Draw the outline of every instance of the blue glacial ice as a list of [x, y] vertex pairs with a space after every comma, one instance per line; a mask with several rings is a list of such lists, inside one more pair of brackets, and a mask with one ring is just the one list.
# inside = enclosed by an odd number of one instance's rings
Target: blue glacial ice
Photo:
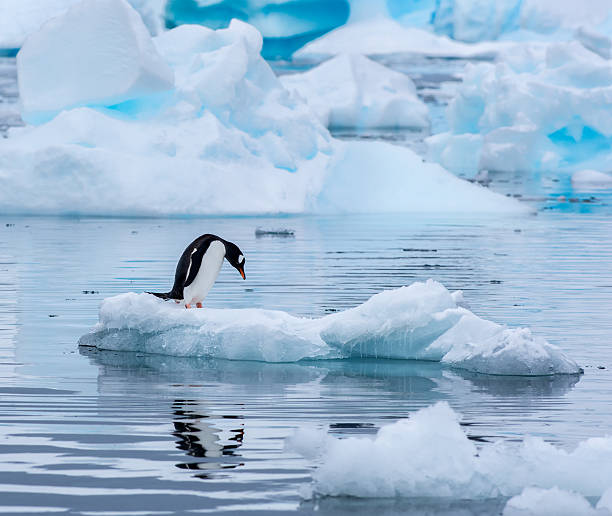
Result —
[[[504, 515], [546, 514], [550, 515], [609, 514], [612, 491], [612, 437], [597, 437], [582, 441], [571, 451], [556, 446], [539, 437], [528, 437], [521, 443], [495, 442], [479, 446], [467, 436], [460, 424], [460, 416], [452, 410], [446, 402], [440, 402], [417, 412], [410, 417], [382, 427], [373, 438], [353, 436], [341, 439], [329, 435], [325, 430], [306, 428], [299, 429], [287, 442], [288, 449], [315, 460], [312, 489], [313, 494], [327, 496], [351, 496], [363, 498], [418, 497], [481, 499], [514, 496], [508, 503]], [[603, 511], [596, 513], [584, 496], [601, 498], [598, 508]], [[562, 508], [561, 502], [567, 503], [566, 508], [587, 508], [587, 512], [568, 512]], [[560, 497], [556, 500], [552, 499], [555, 494]]]
[[316, 319], [296, 317], [285, 312], [261, 309], [187, 309], [174, 303], [166, 303], [148, 294], [128, 293], [105, 299], [100, 307], [99, 322], [93, 331], [80, 339], [80, 344], [109, 350], [153, 353], [177, 356], [202, 356], [238, 360], [252, 360], [268, 362], [294, 362], [306, 359], [378, 358], [431, 360], [474, 372], [503, 375], [526, 375], [579, 374], [580, 368], [559, 349], [524, 328], [511, 329], [480, 318], [461, 306], [462, 292], [451, 293], [440, 283], [429, 281], [379, 293], [357, 307]]
[[608, 60], [577, 41], [569, 42], [525, 45], [508, 50], [500, 54], [495, 63], [481, 63], [467, 67], [463, 82], [448, 107], [447, 116], [451, 131], [428, 138], [429, 157], [456, 172], [472, 175], [481, 170], [512, 172], [524, 172], [556, 170], [569, 173], [585, 169], [612, 170], [612, 156], [609, 151], [612, 140], [612, 69]]
[[[10, 129], [7, 139], [0, 139], [0, 210], [15, 213], [64, 213], [128, 215], [293, 213], [329, 211], [417, 211], [526, 213], [527, 209], [516, 201], [461, 180], [438, 165], [425, 163], [411, 150], [381, 143], [343, 142], [333, 139], [306, 102], [296, 93], [286, 90], [260, 55], [262, 40], [260, 33], [250, 25], [234, 20], [227, 29], [214, 30], [194, 25], [184, 25], [150, 39], [141, 20], [124, 0], [93, 0], [86, 9], [78, 5], [46, 25], [27, 42], [18, 58], [20, 90], [25, 118], [40, 124]], [[94, 74], [69, 73], [66, 56], [70, 56], [75, 70], [83, 70], [93, 58], [97, 65]], [[53, 70], [64, 70], [71, 80], [64, 80]], [[96, 45], [85, 45], [86, 38], [95, 35]], [[121, 28], [119, 36], [112, 33], [112, 27]], [[47, 56], [48, 47], [57, 51]]]

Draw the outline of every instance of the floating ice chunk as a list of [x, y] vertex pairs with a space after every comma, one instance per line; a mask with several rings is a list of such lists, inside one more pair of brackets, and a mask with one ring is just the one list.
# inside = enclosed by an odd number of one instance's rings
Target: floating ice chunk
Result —
[[[352, 437], [340, 439], [326, 435], [326, 431], [302, 429], [289, 442], [289, 447], [306, 456], [318, 456], [318, 467], [312, 472], [314, 494], [334, 496], [377, 497], [420, 497], [482, 499], [517, 495], [528, 487], [541, 489], [529, 489], [509, 503], [508, 511], [525, 508], [539, 502], [539, 508], [545, 509], [547, 503], [559, 509], [561, 500], [576, 509], [593, 509], [581, 496], [601, 496], [612, 483], [612, 437], [586, 439], [570, 452], [535, 437], [528, 437], [522, 444], [509, 444], [502, 441], [477, 447], [464, 432], [459, 423], [459, 416], [444, 402], [439, 402], [391, 425], [382, 427], [374, 438]], [[536, 514], [570, 514], [566, 512], [536, 512]], [[579, 494], [563, 493], [559, 490], [573, 491]], [[524, 514], [517, 511], [503, 514]], [[541, 491], [557, 487], [556, 491]], [[584, 514], [578, 511], [571, 514]]]
[[428, 160], [440, 163], [443, 167], [452, 172], [458, 174], [464, 174], [471, 176], [479, 169], [482, 144], [482, 136], [478, 134], [469, 133], [454, 135], [448, 132], [434, 134], [426, 139]]
[[133, 99], [172, 89], [174, 81], [172, 70], [160, 57], [140, 16], [125, 0], [90, 0], [73, 6], [63, 15], [48, 22], [37, 32], [29, 37], [18, 54], [17, 60], [22, 117], [29, 122], [46, 120], [63, 109], [86, 105], [110, 106]]
[[260, 309], [217, 309], [187, 310], [173, 303], [166, 303], [150, 295], [129, 293], [105, 299], [100, 308], [99, 322], [92, 333], [82, 337], [79, 344], [120, 351], [133, 351], [182, 356], [208, 356], [220, 358], [274, 362], [293, 362], [303, 359], [364, 357], [433, 360], [477, 372], [511, 375], [577, 374], [581, 369], [557, 348], [542, 340], [532, 339], [527, 330], [510, 330], [479, 318], [457, 304], [461, 302], [461, 292], [450, 293], [443, 285], [431, 280], [394, 290], [381, 292], [355, 308], [316, 319], [299, 318], [284, 312]]
[[361, 55], [355, 54], [343, 54], [329, 60], [307, 72], [282, 76], [281, 81], [287, 89], [296, 91], [305, 98], [323, 124], [329, 127], [388, 128], [398, 128], [402, 127], [419, 128], [429, 126], [428, 110], [424, 103], [417, 97], [415, 85], [407, 75], [392, 70]]
[[604, 516], [604, 514], [595, 510], [584, 496], [574, 492], [562, 490], [556, 487], [545, 489], [533, 487], [526, 487], [520, 494], [513, 497], [507, 502], [503, 512], [503, 516], [593, 516], [599, 515]]
[[612, 188], [612, 175], [593, 170], [581, 170], [574, 173], [571, 178], [572, 186], [576, 189], [582, 190], [595, 189], [607, 189]]

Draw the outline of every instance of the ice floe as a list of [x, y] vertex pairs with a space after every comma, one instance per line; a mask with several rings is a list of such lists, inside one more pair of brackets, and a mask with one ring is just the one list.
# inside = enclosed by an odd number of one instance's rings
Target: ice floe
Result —
[[420, 497], [482, 499], [521, 495], [508, 501], [505, 514], [571, 514], [567, 512], [517, 512], [530, 507], [545, 508], [547, 502], [560, 509], [562, 502], [577, 510], [588, 510], [592, 507], [582, 496], [602, 497], [600, 508], [605, 508], [609, 494], [604, 494], [612, 485], [612, 437], [591, 438], [581, 442], [571, 451], [548, 443], [538, 437], [528, 437], [521, 443], [513, 444], [500, 441], [477, 446], [466, 434], [459, 423], [460, 417], [443, 401], [414, 413], [410, 418], [382, 427], [374, 438], [360, 437], [334, 438], [324, 430], [301, 428], [288, 440], [288, 448], [316, 461], [317, 466], [313, 473], [313, 494], [327, 496], [381, 497]]
[[[385, 144], [365, 145], [334, 140], [303, 99], [285, 89], [260, 54], [262, 39], [257, 29], [235, 19], [227, 29], [215, 30], [193, 25], [181, 26], [150, 40], [136, 14], [124, 0], [96, 0], [91, 3], [77, 5], [32, 36], [19, 55], [24, 113], [42, 124], [10, 129], [7, 138], [0, 139], [0, 207], [4, 212], [50, 214], [159, 215], [238, 214], [328, 211], [439, 211], [524, 213], [527, 209], [518, 202], [457, 179], [439, 166], [424, 164], [413, 151]], [[105, 26], [122, 28], [122, 36], [86, 45], [88, 34], [98, 34]], [[73, 62], [52, 54], [46, 62], [46, 48], [69, 52]], [[63, 75], [73, 77], [66, 82], [47, 66], [56, 62]], [[91, 58], [97, 63], [90, 73], [80, 74]]]
[[609, 150], [612, 139], [612, 68], [609, 61], [575, 41], [570, 43], [542, 44], [517, 47], [500, 55], [495, 63], [481, 63], [467, 67], [463, 83], [448, 108], [447, 117], [452, 131], [431, 137], [429, 141], [429, 157], [447, 165], [456, 157], [455, 170], [462, 167], [465, 174], [475, 174], [478, 169], [511, 172], [523, 172], [557, 170], [570, 172], [587, 168], [606, 170], [612, 169], [612, 159]]
[[91, 0], [74, 5], [65, 15], [52, 19], [28, 38], [17, 56], [19, 91], [23, 119], [28, 122], [46, 121], [62, 110], [80, 106], [111, 106], [157, 93], [172, 90], [174, 86], [173, 71], [158, 53], [140, 16], [125, 0]]
[[429, 281], [379, 293], [357, 307], [316, 319], [296, 317], [285, 312], [261, 309], [186, 309], [173, 303], [166, 303], [148, 294], [128, 293], [105, 299], [100, 307], [99, 322], [92, 332], [82, 337], [79, 344], [120, 351], [132, 351], [181, 356], [206, 356], [218, 358], [272, 362], [293, 362], [305, 359], [332, 359], [360, 357], [431, 360], [475, 372], [505, 375], [530, 375], [577, 374], [581, 369], [559, 349], [523, 328], [511, 329], [480, 318], [461, 306], [461, 292], [450, 293], [440, 282]]
[[416, 88], [413, 82], [407, 75], [394, 71], [359, 54], [342, 54], [331, 59], [309, 71], [305, 72], [282, 76], [281, 81], [286, 88], [297, 92], [306, 99], [323, 124], [330, 128], [350, 127], [365, 128], [418, 128], [429, 127], [428, 107], [416, 96]]

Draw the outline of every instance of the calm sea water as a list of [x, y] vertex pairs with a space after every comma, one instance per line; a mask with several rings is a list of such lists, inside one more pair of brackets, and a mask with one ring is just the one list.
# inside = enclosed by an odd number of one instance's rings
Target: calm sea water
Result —
[[[466, 432], [484, 445], [495, 439], [519, 440], [529, 433], [569, 447], [584, 438], [609, 433], [612, 425], [612, 362], [610, 314], [612, 303], [612, 223], [606, 215], [546, 211], [525, 218], [480, 220], [382, 216], [255, 218], [216, 218], [191, 220], [28, 218], [3, 216], [0, 224], [0, 510], [7, 512], [61, 511], [77, 514], [126, 514], [234, 511], [267, 513], [273, 511], [395, 513], [418, 508], [436, 513], [487, 513], [503, 506], [503, 500], [480, 502], [322, 500], [317, 502], [303, 501], [297, 491], [310, 481], [311, 463], [284, 449], [284, 439], [302, 424], [318, 426], [338, 435], [375, 433], [376, 429], [438, 400], [446, 400], [461, 413]], [[96, 322], [100, 299], [125, 291], [162, 290], [170, 285], [177, 257], [190, 239], [203, 232], [215, 232], [240, 244], [247, 257], [247, 282], [226, 266], [206, 303], [211, 307], [270, 307], [301, 315], [318, 316], [358, 304], [377, 291], [433, 277], [452, 289], [462, 289], [473, 311], [496, 321], [528, 326], [562, 348], [586, 368], [582, 378], [502, 378], [461, 373], [431, 363], [365, 360], [271, 364], [79, 350], [76, 340]], [[295, 237], [256, 237], [256, 227], [293, 229]]]
[[[380, 427], [442, 399], [461, 413], [465, 432], [484, 446], [497, 439], [517, 441], [530, 433], [569, 448], [582, 439], [612, 432], [612, 225], [610, 192], [573, 192], [568, 181], [553, 174], [494, 176], [490, 187], [527, 200], [538, 214], [518, 218], [394, 215], [319, 217], [173, 219], [109, 219], [0, 216], [0, 513], [130, 514], [239, 513], [400, 514], [408, 511], [427, 514], [489, 514], [499, 512], [505, 501], [407, 500], [302, 499], [298, 491], [309, 483], [313, 464], [284, 448], [285, 438], [301, 425], [317, 426], [337, 435], [372, 434]], [[168, 290], [177, 260], [188, 241], [207, 231], [237, 242], [247, 256], [246, 283], [227, 265], [206, 301], [213, 307], [265, 307], [313, 317], [354, 306], [378, 291], [432, 278], [463, 292], [473, 312], [511, 326], [526, 325], [562, 348], [586, 369], [583, 377], [531, 378], [492, 377], [455, 371], [436, 364], [405, 361], [365, 360], [271, 364], [94, 351], [77, 347], [77, 341], [96, 321], [100, 300], [125, 291]], [[435, 131], [444, 129], [443, 107], [464, 62], [390, 59], [387, 63], [412, 75], [430, 107]], [[0, 136], [8, 126], [19, 125], [14, 60], [0, 60]], [[386, 139], [421, 151], [424, 134], [406, 132], [338, 133], [343, 138]], [[257, 227], [292, 229], [294, 237], [255, 236]]]

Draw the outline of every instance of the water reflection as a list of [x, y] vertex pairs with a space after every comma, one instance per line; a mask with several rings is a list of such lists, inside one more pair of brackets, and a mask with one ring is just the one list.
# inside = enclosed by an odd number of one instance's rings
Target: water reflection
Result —
[[[206, 479], [211, 478], [210, 470], [233, 469], [243, 464], [236, 459], [240, 455], [236, 452], [242, 444], [244, 436], [244, 426], [242, 422], [236, 421], [236, 427], [225, 431], [208, 421], [209, 416], [203, 413], [204, 406], [197, 400], [176, 399], [172, 406], [174, 417], [174, 431], [172, 435], [176, 437], [176, 447], [190, 457], [197, 459], [176, 464], [176, 468], [188, 470], [208, 471], [204, 473], [195, 473], [195, 477]], [[240, 416], [224, 416], [224, 418], [240, 420]]]

